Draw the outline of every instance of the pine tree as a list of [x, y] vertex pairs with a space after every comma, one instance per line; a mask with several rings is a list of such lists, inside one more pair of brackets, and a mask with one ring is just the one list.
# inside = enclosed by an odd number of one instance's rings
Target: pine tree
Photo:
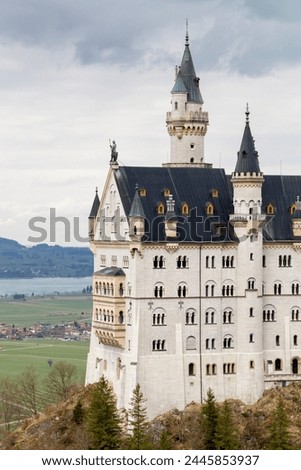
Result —
[[102, 375], [93, 392], [92, 397], [87, 416], [87, 423], [88, 431], [91, 437], [91, 449], [97, 450], [102, 449], [114, 450], [119, 448], [121, 443], [121, 422], [117, 408], [116, 399], [112, 389], [107, 380]]
[[219, 410], [216, 429], [215, 438], [215, 448], [218, 450], [234, 450], [238, 448], [237, 433], [234, 426], [231, 415], [231, 410], [227, 401], [224, 401], [222, 408]]
[[73, 409], [73, 420], [76, 424], [80, 424], [83, 422], [85, 413], [82, 403], [79, 399]]
[[270, 435], [268, 443], [267, 448], [271, 450], [288, 450], [292, 449], [290, 442], [290, 435], [288, 430], [289, 422], [282, 398], [280, 397], [278, 401], [277, 405], [273, 413], [270, 428]]
[[218, 417], [218, 409], [213, 391], [209, 388], [207, 395], [207, 399], [202, 407], [201, 414], [201, 429], [203, 434], [205, 449], [210, 450], [216, 450], [215, 443], [215, 439], [217, 427]]
[[148, 431], [147, 411], [144, 405], [146, 401], [144, 397], [139, 384], [137, 384], [134, 390], [130, 403], [131, 407], [129, 411], [129, 427], [131, 435], [128, 441], [128, 445], [129, 449], [141, 450], [142, 449], [151, 449], [150, 442]]

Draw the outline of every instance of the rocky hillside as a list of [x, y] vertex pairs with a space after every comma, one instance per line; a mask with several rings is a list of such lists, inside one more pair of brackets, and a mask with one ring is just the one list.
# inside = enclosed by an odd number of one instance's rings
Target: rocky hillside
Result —
[[[88, 406], [93, 385], [91, 385], [78, 392], [65, 402], [48, 408], [45, 413], [25, 421], [14, 432], [6, 434], [2, 440], [1, 449], [39, 449], [43, 450], [62, 449], [89, 449], [89, 441], [84, 422], [76, 424], [73, 411], [76, 405], [80, 399], [84, 409]], [[272, 412], [276, 407], [281, 395], [290, 424], [289, 429], [292, 443], [295, 449], [301, 449], [301, 384], [293, 384], [288, 387], [266, 391], [263, 397], [254, 405], [246, 405], [236, 400], [230, 400], [232, 416], [239, 434], [239, 448], [249, 450], [262, 449], [266, 447], [268, 436], [268, 427], [271, 421]], [[161, 436], [165, 435], [165, 448], [172, 449], [202, 449], [203, 444], [199, 426], [201, 405], [196, 403], [191, 403], [183, 411], [173, 410], [158, 417], [151, 422], [151, 431], [153, 444], [159, 448]]]

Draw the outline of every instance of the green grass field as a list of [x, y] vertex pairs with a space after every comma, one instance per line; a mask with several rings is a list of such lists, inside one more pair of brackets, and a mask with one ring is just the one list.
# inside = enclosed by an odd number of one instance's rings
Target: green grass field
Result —
[[6, 340], [0, 341], [0, 378], [7, 376], [14, 379], [29, 366], [34, 367], [41, 380], [51, 371], [50, 367], [48, 363], [49, 359], [53, 360], [53, 364], [58, 361], [65, 361], [71, 363], [76, 366], [78, 374], [78, 382], [84, 383], [87, 355], [89, 347], [89, 341], [65, 341], [46, 339], [41, 339], [37, 340], [11, 341]]
[[21, 300], [17, 301], [4, 299], [0, 301], [0, 322], [9, 325], [13, 324], [17, 327], [28, 327], [38, 323], [55, 324], [83, 320], [91, 323], [92, 309], [92, 301], [91, 296], [73, 296], [69, 296], [37, 297], [28, 297], [25, 302]]
[[[69, 362], [75, 365], [78, 371], [78, 381], [84, 383], [85, 372], [89, 341], [62, 341], [55, 339], [35, 339], [19, 341], [0, 340], [0, 378], [6, 376], [14, 378], [29, 366], [33, 366], [42, 380], [49, 373], [50, 369], [48, 362], [49, 358], [54, 362], [60, 360]], [[17, 327], [28, 327], [40, 323], [53, 324], [51, 325], [80, 321], [91, 322], [92, 313], [92, 301], [91, 296], [78, 295], [80, 296], [69, 295], [64, 296], [42, 297], [29, 297], [24, 301], [0, 300], [0, 322]]]

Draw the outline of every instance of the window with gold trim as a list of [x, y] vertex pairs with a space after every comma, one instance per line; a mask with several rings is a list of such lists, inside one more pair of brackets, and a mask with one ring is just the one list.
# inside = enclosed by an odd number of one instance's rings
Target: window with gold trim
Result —
[[291, 205], [289, 210], [291, 215], [293, 215], [295, 212], [296, 208], [296, 204], [293, 204]]
[[214, 213], [214, 207], [212, 203], [208, 203], [206, 206], [206, 214], [209, 215], [213, 215]]
[[141, 197], [145, 197], [147, 195], [147, 191], [146, 188], [140, 188], [139, 190], [139, 194]]
[[266, 211], [267, 215], [273, 215], [275, 212], [275, 208], [273, 204], [271, 203], [270, 202], [267, 206]]
[[182, 215], [188, 215], [189, 213], [189, 207], [187, 203], [183, 203], [181, 207], [181, 211]]
[[165, 213], [165, 211], [164, 204], [161, 202], [157, 204], [157, 214], [161, 215]]

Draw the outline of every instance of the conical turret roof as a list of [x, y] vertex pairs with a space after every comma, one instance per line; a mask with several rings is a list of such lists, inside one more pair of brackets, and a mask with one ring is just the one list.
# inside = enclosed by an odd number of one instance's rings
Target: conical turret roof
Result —
[[246, 122], [241, 144], [240, 149], [238, 153], [237, 161], [235, 169], [235, 173], [260, 173], [260, 168], [258, 158], [258, 153], [255, 148], [254, 140], [251, 131], [249, 121], [249, 112], [247, 107], [246, 116]]
[[98, 190], [96, 187], [96, 192], [95, 196], [90, 213], [89, 218], [96, 218], [98, 211], [100, 203], [100, 202], [98, 194]]
[[196, 74], [190, 50], [189, 43], [188, 32], [186, 36], [185, 48], [181, 64], [178, 71], [176, 81], [174, 86], [172, 90], [172, 93], [186, 92], [188, 95], [188, 101], [202, 104], [204, 103], [199, 87], [199, 79]]

